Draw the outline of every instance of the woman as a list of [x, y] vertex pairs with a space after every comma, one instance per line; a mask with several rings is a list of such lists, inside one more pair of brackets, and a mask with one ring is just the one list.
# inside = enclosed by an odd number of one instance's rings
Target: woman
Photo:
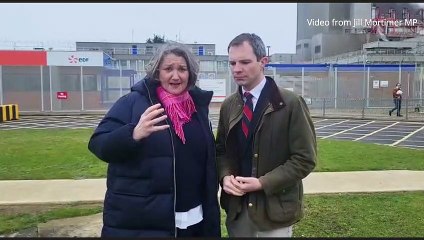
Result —
[[194, 56], [183, 44], [172, 43], [166, 45], [152, 60], [146, 77], [131, 88], [131, 92], [120, 98], [112, 107], [99, 124], [91, 138], [88, 147], [98, 158], [108, 163], [107, 190], [104, 203], [102, 237], [170, 237], [220, 237], [220, 216], [217, 198], [218, 187], [214, 139], [208, 115], [208, 106], [212, 97], [212, 92], [202, 90], [195, 85], [199, 68]]
[[401, 89], [401, 84], [399, 83], [397, 83], [395, 87], [392, 91], [392, 95], [394, 104], [395, 104], [394, 108], [389, 111], [389, 116], [391, 116], [393, 111], [397, 110], [396, 111], [398, 117], [400, 117], [404, 116], [400, 114], [402, 98], [402, 93], [403, 93]]

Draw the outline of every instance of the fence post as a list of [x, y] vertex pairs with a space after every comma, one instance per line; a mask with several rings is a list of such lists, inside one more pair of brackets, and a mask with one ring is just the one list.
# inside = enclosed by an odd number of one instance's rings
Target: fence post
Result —
[[322, 114], [324, 118], [325, 116], [325, 107], [326, 103], [325, 105], [326, 101], [326, 100], [327, 99], [323, 98], [323, 114]]
[[408, 120], [408, 109], [409, 101], [409, 97], [405, 99], [405, 119]]
[[365, 98], [363, 99], [362, 100], [363, 104], [362, 105], [362, 112], [361, 110], [362, 114], [362, 119], [366, 118], [365, 117], [365, 110], [367, 99]]

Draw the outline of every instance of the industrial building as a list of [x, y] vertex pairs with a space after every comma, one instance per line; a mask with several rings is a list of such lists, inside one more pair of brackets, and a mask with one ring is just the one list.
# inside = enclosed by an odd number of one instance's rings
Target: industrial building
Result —
[[[63, 51], [50, 49], [46, 50], [38, 47], [31, 50], [0, 50], [0, 105], [9, 103], [18, 104], [21, 111], [26, 112], [73, 112], [102, 111], [106, 110], [120, 97], [126, 94], [134, 84], [142, 79], [146, 74], [146, 67], [153, 56], [163, 44], [157, 43], [124, 43], [102, 42], [76, 42], [76, 49], [72, 51]], [[214, 91], [212, 106], [221, 103], [227, 94], [235, 89], [235, 84], [230, 79], [230, 74], [228, 70], [228, 55], [215, 55], [215, 44], [186, 44], [200, 60], [200, 70], [197, 84]]]
[[[331, 91], [335, 98], [386, 98], [386, 105], [390, 104], [391, 89], [397, 82], [401, 82], [406, 93], [405, 97], [412, 99], [423, 99], [424, 43], [424, 3], [376, 3], [298, 3], [297, 28], [297, 38], [296, 53], [293, 57], [296, 63], [328, 64], [333, 67], [342, 64], [348, 64], [349, 68], [338, 68], [338, 72], [324, 80], [336, 86], [337, 90]], [[320, 27], [313, 23], [311, 19], [322, 21]], [[306, 82], [304, 88], [310, 88]], [[403, 69], [403, 65], [409, 66]], [[381, 81], [385, 83], [380, 86]]]
[[418, 3], [298, 3], [297, 13], [297, 32], [296, 59], [299, 62], [303, 62], [322, 63], [325, 58], [332, 57], [336, 55], [360, 51], [364, 48], [371, 48], [367, 46], [363, 47], [364, 44], [374, 44], [379, 41], [390, 42], [402, 41], [408, 39], [424, 36], [424, 15], [423, 6]]

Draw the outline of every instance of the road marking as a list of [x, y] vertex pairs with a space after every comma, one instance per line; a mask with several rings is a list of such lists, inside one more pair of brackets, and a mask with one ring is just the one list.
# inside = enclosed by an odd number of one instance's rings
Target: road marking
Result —
[[316, 121], [315, 120], [314, 124], [324, 121], [327, 121], [329, 119], [324, 119]]
[[324, 126], [316, 128], [315, 130], [317, 130], [323, 128], [332, 126], [337, 125], [348, 121], [350, 120], [345, 120], [340, 122], [339, 122]]
[[357, 141], [369, 136], [381, 131], [388, 128], [393, 126], [399, 123], [400, 122], [396, 122], [390, 125], [375, 131], [365, 135], [361, 137], [354, 140], [352, 141]]
[[328, 136], [322, 138], [324, 139], [334, 136], [335, 136], [342, 133], [355, 129], [360, 127], [365, 126], [369, 124], [373, 123], [376, 121], [372, 121], [361, 125], [356, 126], [349, 129], [344, 130], [333, 134]]
[[412, 132], [403, 138], [390, 145], [391, 146], [395, 146], [406, 139], [418, 132], [424, 129], [424, 126]]

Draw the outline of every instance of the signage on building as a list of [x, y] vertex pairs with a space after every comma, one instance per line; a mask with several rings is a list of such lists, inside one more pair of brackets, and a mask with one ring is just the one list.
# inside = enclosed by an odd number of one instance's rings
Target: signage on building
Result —
[[380, 87], [384, 88], [387, 87], [388, 87], [388, 81], [384, 80], [381, 80], [380, 83]]
[[90, 52], [80, 51], [78, 52], [47, 52], [47, 65], [54, 66], [104, 66], [103, 52]]
[[224, 79], [199, 79], [199, 87], [204, 90], [211, 91], [213, 91], [212, 102], [223, 102], [226, 96], [226, 80]]
[[373, 80], [373, 88], [375, 89], [379, 88], [380, 85], [380, 81], [378, 80]]
[[65, 100], [68, 99], [68, 93], [65, 91], [61, 91], [63, 92], [57, 92], [56, 97], [57, 95], [57, 99], [61, 100]]

